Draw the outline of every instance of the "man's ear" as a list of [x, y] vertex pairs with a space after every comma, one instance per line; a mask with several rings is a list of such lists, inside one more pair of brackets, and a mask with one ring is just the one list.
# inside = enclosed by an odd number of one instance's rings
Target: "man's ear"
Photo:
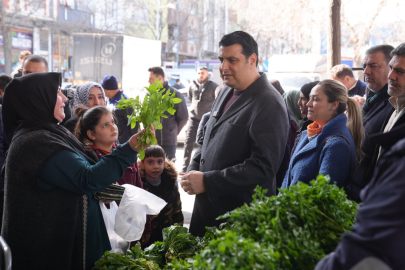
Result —
[[347, 74], [344, 78], [345, 82], [347, 82], [347, 84], [350, 80], [350, 78]]
[[4, 90], [0, 89], [0, 97], [4, 94]]
[[256, 68], [257, 55], [254, 53], [249, 57], [249, 64], [254, 66]]

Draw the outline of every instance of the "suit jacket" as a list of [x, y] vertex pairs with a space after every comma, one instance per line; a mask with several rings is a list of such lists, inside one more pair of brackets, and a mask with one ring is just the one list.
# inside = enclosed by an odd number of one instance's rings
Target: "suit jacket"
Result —
[[265, 75], [261, 75], [258, 79], [245, 90], [234, 102], [223, 115], [220, 115], [228, 99], [233, 93], [233, 89], [227, 86], [220, 93], [212, 107], [211, 115], [204, 129], [204, 136], [201, 147], [197, 150], [187, 170], [196, 170], [204, 172], [204, 184], [207, 191], [196, 196], [190, 227], [190, 232], [194, 235], [204, 236], [206, 226], [218, 226], [222, 221], [215, 220], [218, 216], [252, 201], [255, 187], [259, 185], [268, 190], [268, 195], [274, 195], [276, 191], [276, 173], [282, 161], [289, 134], [289, 123], [285, 104], [280, 94], [269, 83]]
[[365, 95], [366, 87], [367, 89], [367, 84], [359, 80], [357, 80], [355, 87], [348, 91], [348, 96], [351, 97], [352, 97], [356, 95], [363, 96]]
[[[372, 174], [374, 167], [371, 167], [373, 160], [377, 147], [377, 142], [370, 140], [371, 135], [382, 132], [384, 128], [384, 123], [392, 111], [392, 106], [388, 100], [390, 96], [385, 92], [385, 98], [376, 103], [368, 112], [363, 118], [363, 122], [365, 134], [365, 138], [362, 145], [362, 149], [365, 155], [363, 159], [360, 164], [356, 167], [353, 178], [354, 182], [354, 189], [361, 190], [368, 183], [370, 178], [366, 176]], [[385, 85], [381, 91], [387, 91], [389, 85]], [[360, 201], [360, 197], [356, 198], [352, 198], [356, 201]], [[359, 194], [356, 190], [355, 194]]]

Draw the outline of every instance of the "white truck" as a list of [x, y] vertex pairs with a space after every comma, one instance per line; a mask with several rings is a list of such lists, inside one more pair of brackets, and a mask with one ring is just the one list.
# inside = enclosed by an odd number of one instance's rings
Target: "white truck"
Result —
[[124, 90], [126, 94], [133, 97], [142, 94], [144, 87], [149, 85], [148, 81], [149, 77], [148, 67], [161, 66], [161, 42], [156, 40], [151, 40], [122, 35], [77, 33], [73, 35], [74, 42], [73, 55], [73, 84], [78, 84], [90, 81], [94, 81], [100, 83], [105, 75], [114, 75], [117, 79], [119, 83], [119, 87]]

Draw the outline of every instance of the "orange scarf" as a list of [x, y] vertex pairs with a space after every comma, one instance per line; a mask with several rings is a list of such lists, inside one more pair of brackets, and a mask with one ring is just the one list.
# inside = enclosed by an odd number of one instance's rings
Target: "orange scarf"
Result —
[[315, 120], [312, 124], [308, 125], [307, 130], [308, 138], [312, 137], [313, 136], [321, 133], [322, 131], [322, 127], [320, 127], [318, 123]]

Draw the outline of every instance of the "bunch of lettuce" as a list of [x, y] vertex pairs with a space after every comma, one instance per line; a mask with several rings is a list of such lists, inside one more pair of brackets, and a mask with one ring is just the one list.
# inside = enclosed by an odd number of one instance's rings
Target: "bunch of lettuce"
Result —
[[[133, 130], [137, 123], [141, 123], [146, 132], [139, 137], [137, 146], [157, 145], [157, 141], [150, 129], [150, 125], [152, 124], [156, 130], [162, 129], [161, 118], [168, 118], [169, 116], [165, 114], [166, 111], [173, 116], [176, 111], [173, 106], [178, 103], [182, 102], [182, 98], [175, 98], [175, 92], [171, 93], [169, 89], [164, 89], [162, 83], [156, 79], [154, 84], [152, 84], [148, 87], [146, 87], [147, 93], [142, 103], [139, 98], [140, 97], [126, 99], [122, 98], [118, 103], [117, 108], [122, 109], [132, 108], [133, 110], [132, 114], [128, 116], [128, 123]], [[143, 160], [145, 155], [144, 150], [140, 150], [138, 154], [139, 159]]]

